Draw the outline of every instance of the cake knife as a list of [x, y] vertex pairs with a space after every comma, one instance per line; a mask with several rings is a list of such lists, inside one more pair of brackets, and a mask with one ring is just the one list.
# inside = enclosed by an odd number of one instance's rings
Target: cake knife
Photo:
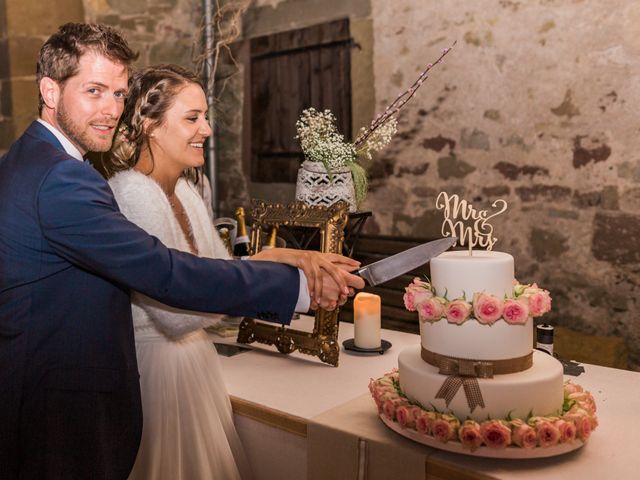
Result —
[[442, 253], [454, 245], [457, 240], [457, 237], [447, 237], [419, 245], [378, 261], [367, 265], [361, 268], [354, 273], [366, 280], [369, 285], [374, 286], [380, 284], [397, 277], [423, 265], [430, 261], [430, 259]]

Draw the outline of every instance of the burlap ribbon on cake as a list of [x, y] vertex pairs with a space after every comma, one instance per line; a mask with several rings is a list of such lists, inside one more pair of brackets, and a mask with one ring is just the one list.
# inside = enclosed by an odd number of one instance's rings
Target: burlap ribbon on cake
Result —
[[488, 361], [445, 356], [422, 348], [421, 353], [422, 359], [429, 364], [439, 368], [439, 373], [447, 377], [438, 391], [435, 398], [444, 398], [447, 408], [462, 385], [468, 405], [471, 412], [478, 406], [485, 407], [484, 401], [477, 378], [491, 378], [495, 375], [502, 374], [514, 373], [526, 370], [532, 366], [532, 351], [526, 356], [509, 359]]

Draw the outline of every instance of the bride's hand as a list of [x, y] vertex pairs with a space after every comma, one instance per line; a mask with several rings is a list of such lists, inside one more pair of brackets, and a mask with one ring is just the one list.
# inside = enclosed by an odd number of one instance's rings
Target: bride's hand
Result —
[[[360, 262], [336, 253], [323, 253], [316, 251], [292, 249], [288, 248], [275, 248], [266, 250], [262, 250], [250, 258], [251, 260], [268, 261], [273, 261], [287, 264], [302, 269], [307, 279], [309, 292], [312, 300], [312, 304], [316, 303], [322, 305], [327, 303], [327, 299], [323, 299], [323, 273], [330, 276], [338, 287], [339, 297], [332, 300], [338, 304], [343, 304], [348, 295], [353, 294], [353, 288], [359, 289], [364, 287], [364, 281], [357, 276], [344, 273], [353, 271], [360, 266]], [[335, 295], [334, 291], [330, 295]]]

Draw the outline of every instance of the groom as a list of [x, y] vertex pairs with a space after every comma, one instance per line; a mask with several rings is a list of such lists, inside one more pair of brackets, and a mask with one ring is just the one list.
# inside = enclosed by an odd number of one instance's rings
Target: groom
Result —
[[[100, 478], [125, 479], [134, 463], [140, 437], [142, 417], [130, 306], [130, 290], [135, 290], [175, 307], [282, 321], [291, 318], [294, 308], [310, 301], [299, 270], [273, 262], [204, 260], [166, 247], [123, 217], [105, 180], [81, 158], [87, 151], [108, 151], [126, 98], [129, 65], [136, 57], [122, 37], [110, 28], [97, 25], [66, 24], [41, 48], [38, 65], [40, 119], [32, 124], [0, 161], [0, 479]], [[322, 306], [335, 306], [347, 287], [363, 288], [362, 280], [332, 266], [334, 270], [322, 272], [323, 296], [314, 300]]]

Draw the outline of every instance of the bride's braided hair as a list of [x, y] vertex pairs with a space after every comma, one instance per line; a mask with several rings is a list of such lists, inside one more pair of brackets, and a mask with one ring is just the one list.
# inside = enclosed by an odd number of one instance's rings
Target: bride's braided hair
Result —
[[[129, 91], [128, 96], [111, 151], [105, 163], [108, 176], [112, 176], [116, 172], [133, 168], [138, 161], [142, 147], [148, 144], [149, 134], [164, 121], [166, 112], [171, 108], [174, 98], [184, 86], [190, 83], [202, 86], [201, 80], [193, 73], [179, 66], [166, 64], [148, 67], [139, 71], [133, 75], [129, 81]], [[145, 129], [145, 120], [147, 124]], [[151, 155], [153, 160], [153, 151]]]

